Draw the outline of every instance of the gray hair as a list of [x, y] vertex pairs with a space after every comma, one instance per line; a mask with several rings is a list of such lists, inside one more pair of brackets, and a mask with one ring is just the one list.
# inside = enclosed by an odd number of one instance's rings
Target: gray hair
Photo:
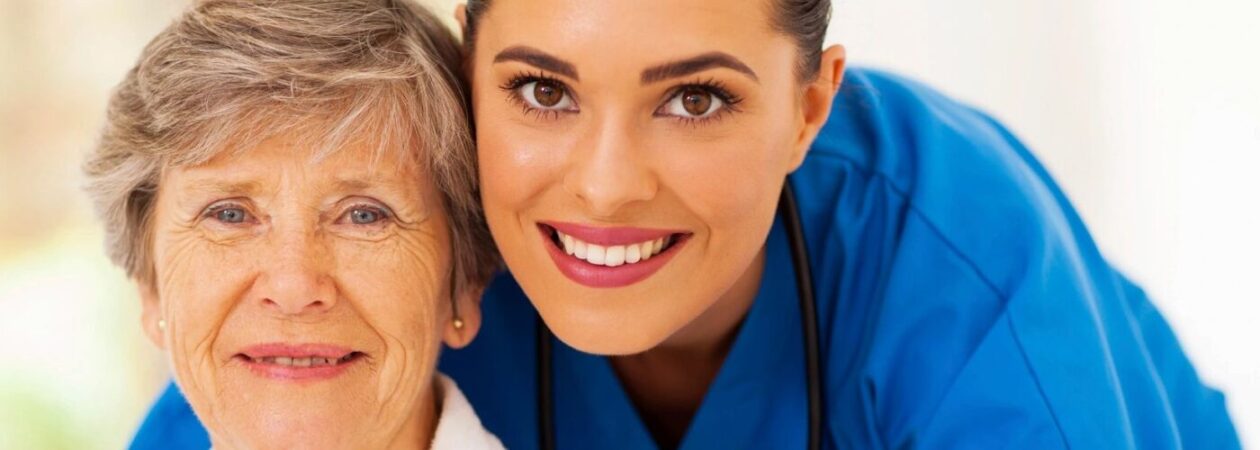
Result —
[[494, 272], [498, 260], [479, 205], [476, 161], [464, 84], [459, 74], [461, 49], [448, 29], [426, 9], [403, 0], [200, 0], [152, 40], [112, 95], [102, 136], [85, 164], [89, 193], [105, 225], [109, 257], [133, 278], [153, 282], [150, 217], [163, 169], [200, 164], [229, 149], [245, 150], [265, 139], [282, 133], [308, 138], [319, 159], [348, 144], [368, 140], [376, 144], [376, 158], [392, 153], [421, 163], [440, 191], [451, 228], [455, 283], [485, 283]]

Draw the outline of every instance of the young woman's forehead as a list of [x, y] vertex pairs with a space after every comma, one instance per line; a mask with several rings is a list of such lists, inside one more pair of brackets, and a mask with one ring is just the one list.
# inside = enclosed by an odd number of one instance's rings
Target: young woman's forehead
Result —
[[669, 40], [671, 36], [702, 35], [717, 37], [728, 35], [735, 37], [774, 32], [765, 0], [495, 0], [480, 21], [494, 21], [493, 27], [479, 24], [478, 30], [490, 32], [535, 32], [537, 37], [561, 39], [598, 38], [602, 41], [610, 41], [628, 39], [639, 41]]
[[500, 53], [515, 47], [527, 47], [537, 49], [572, 65], [580, 77], [583, 72], [607, 72], [640, 79], [642, 70], [719, 51], [730, 55], [759, 73], [768, 70], [790, 70], [795, 53], [793, 40], [771, 28], [764, 0], [531, 0], [500, 0], [492, 2], [486, 14], [479, 19], [477, 42], [479, 61], [490, 62], [500, 58]]

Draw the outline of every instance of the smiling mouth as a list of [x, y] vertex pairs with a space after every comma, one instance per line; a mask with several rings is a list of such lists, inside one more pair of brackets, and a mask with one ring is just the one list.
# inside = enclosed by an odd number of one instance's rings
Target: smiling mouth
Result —
[[240, 354], [234, 355], [237, 359], [254, 364], [290, 368], [325, 367], [329, 367], [347, 364], [365, 356], [362, 352], [351, 352], [340, 358], [332, 357], [312, 356], [268, 356], [254, 357], [244, 354]]
[[661, 230], [627, 227], [602, 228], [568, 223], [537, 223], [544, 247], [560, 273], [572, 281], [588, 287], [601, 288], [617, 288], [631, 285], [650, 278], [670, 262], [690, 240], [692, 233], [681, 231]]
[[274, 380], [304, 382], [331, 379], [344, 373], [359, 362], [369, 358], [366, 353], [338, 346], [317, 344], [300, 344], [272, 343], [251, 346], [234, 355], [232, 359], [248, 369], [257, 376]]
[[540, 227], [555, 247], [571, 257], [595, 266], [616, 267], [641, 263], [649, 260], [671, 249], [685, 237], [685, 233], [671, 233], [667, 235], [651, 239], [619, 245], [600, 245], [588, 242], [560, 231], [553, 227], [545, 224], [539, 224]]

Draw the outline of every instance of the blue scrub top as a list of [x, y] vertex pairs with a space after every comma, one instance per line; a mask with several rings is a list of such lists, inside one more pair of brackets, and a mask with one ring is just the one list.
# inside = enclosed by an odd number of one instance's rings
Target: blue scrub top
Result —
[[[1106, 262], [1065, 196], [1026, 148], [993, 119], [915, 82], [877, 71], [850, 69], [831, 115], [800, 170], [790, 177], [798, 196], [816, 287], [824, 376], [825, 448], [1062, 448], [1111, 449], [1240, 448], [1221, 393], [1202, 383], [1168, 325], [1139, 288]], [[783, 225], [777, 221], [768, 239], [766, 269], [756, 300], [680, 446], [684, 449], [804, 448], [806, 433], [806, 388], [797, 291]], [[537, 448], [535, 311], [509, 274], [496, 277], [483, 299], [484, 324], [470, 347], [443, 353], [439, 368], [456, 379], [487, 427], [511, 449]], [[559, 448], [643, 449], [656, 447], [605, 357], [583, 354], [557, 341], [553, 343], [557, 437]], [[207, 448], [209, 440], [173, 384], [161, 397], [136, 436], [133, 448]]]

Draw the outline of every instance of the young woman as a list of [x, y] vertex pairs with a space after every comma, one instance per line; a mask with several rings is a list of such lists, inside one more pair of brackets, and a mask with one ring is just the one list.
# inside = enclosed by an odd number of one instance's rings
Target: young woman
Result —
[[489, 428], [510, 448], [1120, 448], [1239, 447], [1221, 395], [1201, 383], [1166, 324], [1139, 289], [1106, 263], [1062, 192], [1026, 149], [1000, 125], [981, 113], [895, 75], [848, 69], [842, 47], [821, 48], [830, 10], [829, 0], [480, 0], [459, 13], [464, 26], [485, 215], [509, 272], [497, 277], [483, 299], [483, 332], [471, 346], [442, 356], [441, 369], [457, 379]]

